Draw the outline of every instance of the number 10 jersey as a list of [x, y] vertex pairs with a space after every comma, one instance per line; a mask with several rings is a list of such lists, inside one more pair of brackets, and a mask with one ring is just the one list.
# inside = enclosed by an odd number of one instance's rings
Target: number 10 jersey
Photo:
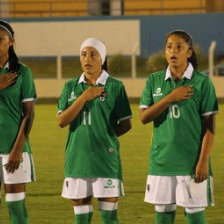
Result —
[[146, 108], [153, 105], [168, 94], [174, 89], [180, 86], [193, 86], [193, 94], [190, 99], [172, 103], [158, 118], [153, 121], [153, 136], [150, 155], [150, 160], [149, 175], [163, 175], [167, 176], [178, 175], [194, 175], [196, 166], [200, 153], [201, 148], [203, 131], [202, 128], [202, 122], [203, 116], [216, 113], [218, 112], [218, 106], [214, 87], [210, 79], [206, 76], [194, 70], [191, 64], [189, 64], [182, 78], [179, 82], [175, 82], [172, 78], [171, 73], [169, 69], [151, 74], [148, 78], [141, 97], [140, 108]]

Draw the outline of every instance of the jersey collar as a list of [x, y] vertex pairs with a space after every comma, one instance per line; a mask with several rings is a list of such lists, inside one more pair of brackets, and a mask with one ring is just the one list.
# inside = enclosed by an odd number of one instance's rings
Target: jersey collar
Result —
[[[182, 79], [184, 78], [191, 79], [193, 73], [193, 69], [194, 70], [192, 65], [190, 62], [182, 77]], [[172, 80], [171, 70], [170, 72], [170, 68], [169, 65], [166, 71], [165, 80], [169, 79], [170, 77]]]
[[2, 69], [6, 69], [4, 68], [9, 69], [9, 63], [8, 61]]
[[8, 61], [4, 67], [5, 68], [9, 69], [9, 63]]
[[[109, 75], [104, 69], [96, 81], [96, 84], [100, 84], [105, 85], [108, 77]], [[78, 84], [82, 83], [86, 83], [85, 78], [85, 73], [82, 73], [82, 74], [79, 79]]]

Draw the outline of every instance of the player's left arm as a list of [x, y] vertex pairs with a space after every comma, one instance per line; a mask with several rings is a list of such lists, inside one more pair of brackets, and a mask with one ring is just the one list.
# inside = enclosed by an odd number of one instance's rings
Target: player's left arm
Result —
[[34, 115], [34, 101], [28, 101], [22, 103], [23, 111], [23, 116], [22, 120], [17, 137], [11, 152], [10, 152], [8, 160], [6, 165], [6, 169], [8, 173], [14, 173], [15, 170], [18, 169], [21, 161], [22, 155], [22, 151], [27, 138], [29, 134], [33, 123]]
[[214, 139], [215, 131], [215, 114], [211, 114], [209, 115], [203, 116], [203, 133], [201, 151], [200, 156], [196, 167], [195, 178], [195, 182], [197, 182], [199, 183], [206, 179], [207, 179], [208, 173], [208, 163], [209, 157], [213, 143]]
[[132, 127], [132, 123], [130, 118], [123, 120], [118, 123], [116, 127], [115, 132], [117, 136], [118, 137], [124, 134], [129, 131]]

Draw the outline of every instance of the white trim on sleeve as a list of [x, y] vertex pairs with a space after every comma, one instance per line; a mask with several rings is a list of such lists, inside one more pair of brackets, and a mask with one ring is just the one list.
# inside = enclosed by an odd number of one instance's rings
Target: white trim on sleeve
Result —
[[144, 108], [144, 109], [150, 107], [147, 105], [141, 105], [140, 104], [139, 109]]
[[130, 115], [119, 119], [118, 121], [120, 122], [127, 119], [132, 118], [132, 115]]
[[23, 103], [24, 102], [34, 101], [35, 103], [37, 99], [35, 98], [27, 98], [25, 100], [24, 98], [21, 102]]
[[210, 111], [212, 112], [207, 112], [202, 114], [202, 116], [210, 115], [213, 114], [217, 114], [219, 112], [217, 111]]

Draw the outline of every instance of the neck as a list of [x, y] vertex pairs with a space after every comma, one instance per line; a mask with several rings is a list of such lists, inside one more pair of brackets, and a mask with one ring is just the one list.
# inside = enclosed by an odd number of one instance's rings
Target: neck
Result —
[[92, 85], [96, 84], [96, 81], [100, 75], [102, 71], [98, 71], [100, 72], [97, 72], [93, 74], [91, 73], [92, 74], [88, 73], [85, 73], [85, 77], [88, 84], [88, 85]]
[[6, 64], [9, 58], [8, 54], [6, 55], [0, 56], [0, 68], [3, 68]]
[[187, 63], [186, 65], [179, 67], [171, 67], [170, 65], [170, 69], [171, 71], [172, 77], [175, 81], [178, 80], [182, 79], [182, 77], [187, 68]]

